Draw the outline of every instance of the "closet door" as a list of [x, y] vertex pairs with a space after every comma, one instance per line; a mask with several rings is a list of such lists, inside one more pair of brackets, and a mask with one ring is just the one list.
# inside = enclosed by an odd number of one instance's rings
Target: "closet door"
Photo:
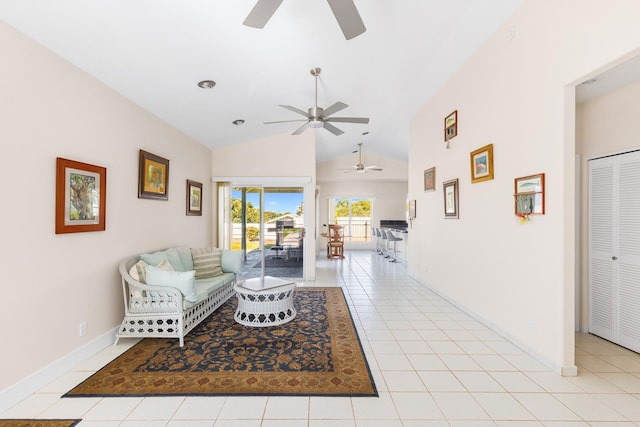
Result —
[[589, 161], [589, 275], [590, 297], [590, 332], [616, 343], [636, 351], [640, 351], [640, 151]]
[[614, 187], [615, 161], [613, 157], [589, 161], [589, 286], [590, 294], [589, 303], [590, 323], [589, 328], [590, 332], [608, 340], [614, 341], [614, 315], [615, 311], [614, 266]]
[[640, 151], [619, 156], [618, 192], [619, 196], [618, 223], [617, 273], [618, 297], [618, 335], [616, 343], [640, 352]]

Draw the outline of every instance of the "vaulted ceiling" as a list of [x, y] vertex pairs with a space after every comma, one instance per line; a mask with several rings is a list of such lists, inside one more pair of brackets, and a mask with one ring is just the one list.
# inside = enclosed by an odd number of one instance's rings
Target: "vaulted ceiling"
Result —
[[[294, 112], [277, 106], [284, 103], [305, 111], [314, 105], [314, 78], [309, 71], [317, 66], [322, 69], [318, 82], [318, 105], [325, 108], [339, 100], [349, 105], [335, 117], [370, 117], [369, 124], [334, 123], [344, 134], [336, 136], [324, 129], [316, 129], [318, 162], [350, 154], [359, 142], [363, 142], [368, 152], [401, 160], [407, 160], [408, 126], [411, 117], [520, 4], [522, 0], [354, 0], [367, 31], [351, 40], [346, 40], [326, 0], [285, 0], [262, 30], [242, 25], [257, 0], [1, 0], [0, 18], [202, 144], [214, 148], [296, 130], [302, 122], [263, 124], [267, 121], [305, 119]], [[211, 89], [201, 89], [196, 84], [203, 80], [213, 80], [217, 84]], [[43, 72], [42, 81], [33, 84], [53, 84]], [[238, 118], [246, 121], [240, 127], [231, 123]]]

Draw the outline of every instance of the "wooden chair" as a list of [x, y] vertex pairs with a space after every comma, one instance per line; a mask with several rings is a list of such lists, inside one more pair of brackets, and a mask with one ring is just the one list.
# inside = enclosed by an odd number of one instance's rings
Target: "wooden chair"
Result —
[[328, 241], [327, 246], [327, 258], [337, 258], [344, 259], [344, 227], [340, 225], [329, 225]]

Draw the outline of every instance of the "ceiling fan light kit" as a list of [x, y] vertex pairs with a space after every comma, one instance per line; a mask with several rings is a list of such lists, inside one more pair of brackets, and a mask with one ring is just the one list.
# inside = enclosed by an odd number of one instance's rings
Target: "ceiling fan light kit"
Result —
[[321, 68], [313, 68], [310, 72], [315, 79], [315, 101], [314, 106], [309, 108], [306, 113], [302, 110], [289, 105], [279, 105], [279, 107], [287, 109], [298, 114], [306, 117], [306, 119], [291, 120], [264, 122], [264, 124], [270, 124], [292, 122], [300, 121], [305, 123], [291, 134], [296, 135], [300, 134], [309, 127], [316, 129], [323, 128], [337, 136], [343, 134], [344, 132], [329, 122], [353, 123], [364, 124], [369, 124], [369, 118], [347, 117], [329, 117], [334, 114], [348, 107], [348, 105], [339, 101], [324, 109], [317, 105], [318, 91], [318, 77], [321, 71]]

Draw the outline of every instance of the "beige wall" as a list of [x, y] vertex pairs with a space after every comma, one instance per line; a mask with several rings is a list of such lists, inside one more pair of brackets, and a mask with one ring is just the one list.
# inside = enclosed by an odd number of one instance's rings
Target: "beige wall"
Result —
[[214, 180], [234, 182], [238, 184], [249, 185], [278, 185], [305, 186], [304, 204], [305, 210], [305, 223], [304, 262], [305, 279], [310, 280], [315, 280], [315, 246], [313, 242], [316, 222], [314, 192], [316, 183], [315, 154], [315, 131], [310, 129], [299, 135], [282, 134], [222, 148], [212, 152], [212, 168]]
[[[566, 374], [574, 374], [574, 271], [575, 165], [574, 126], [575, 104], [572, 87], [600, 68], [640, 48], [640, 3], [633, 0], [596, 0], [588, 2], [577, 0], [525, 0], [522, 6], [416, 115], [411, 122], [409, 154], [409, 199], [417, 199], [420, 214], [415, 221], [409, 248], [410, 274], [450, 298], [555, 369]], [[534, 217], [529, 224], [520, 225], [513, 213], [513, 178], [536, 173], [546, 173], [546, 215]], [[494, 145], [495, 179], [475, 184], [470, 183], [470, 152], [489, 143]], [[460, 220], [443, 219], [442, 180], [460, 179]], [[458, 109], [459, 131], [448, 150], [442, 139], [443, 117]], [[420, 172], [431, 165], [437, 168], [437, 192], [423, 193]], [[425, 241], [439, 242], [435, 245], [424, 245]]]
[[[407, 163], [393, 159], [378, 156], [368, 153], [365, 148], [362, 157], [362, 161], [366, 166], [375, 165], [383, 169], [382, 171], [372, 171], [365, 173], [344, 172], [357, 163], [357, 155], [353, 154], [341, 157], [331, 161], [322, 162], [317, 164], [318, 194], [318, 225], [328, 223], [328, 208], [329, 198], [338, 196], [353, 197], [369, 197], [374, 199], [372, 222], [374, 226], [379, 226], [380, 219], [406, 220], [407, 182]], [[367, 245], [352, 243], [345, 244], [345, 249], [373, 249], [375, 241]], [[321, 238], [317, 239], [318, 250], [323, 253], [325, 241]]]
[[580, 330], [588, 331], [588, 305], [589, 301], [588, 284], [588, 159], [604, 155], [611, 154], [633, 149], [640, 149], [640, 122], [637, 118], [640, 113], [640, 106], [637, 102], [640, 98], [640, 81], [639, 81], [578, 105], [576, 112], [577, 153], [581, 155], [581, 240], [580, 297], [579, 301], [580, 313]]
[[[117, 267], [120, 260], [133, 254], [178, 244], [207, 245], [211, 238], [211, 209], [206, 198], [203, 217], [186, 217], [185, 212], [186, 178], [203, 182], [205, 195], [211, 191], [210, 151], [183, 135], [86, 74], [4, 24], [0, 23], [3, 63], [0, 69], [0, 137], [4, 164], [0, 171], [0, 199], [2, 203], [0, 227], [2, 269], [0, 322], [3, 326], [0, 371], [0, 392], [113, 330], [122, 321], [123, 309], [122, 294]], [[106, 231], [55, 235], [54, 223], [56, 156], [107, 167], [107, 198]], [[144, 149], [170, 160], [169, 201], [142, 200], [137, 198], [138, 149]], [[78, 325], [86, 320], [89, 332], [80, 338]]]

